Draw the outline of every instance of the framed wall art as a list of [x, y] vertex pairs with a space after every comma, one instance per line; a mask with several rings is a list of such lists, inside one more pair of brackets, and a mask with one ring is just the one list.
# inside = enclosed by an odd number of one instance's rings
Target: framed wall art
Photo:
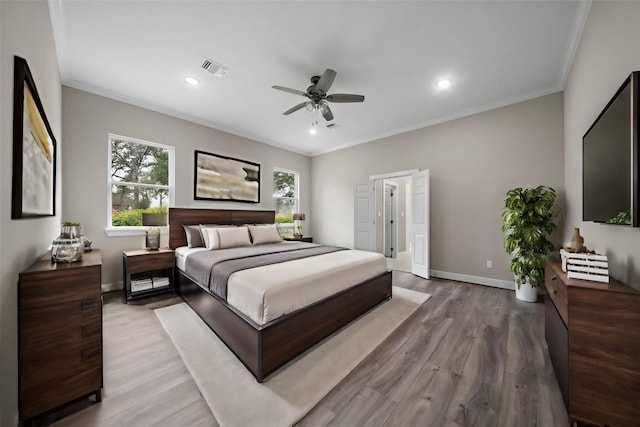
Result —
[[260, 203], [260, 164], [196, 150], [194, 165], [194, 200], [203, 200], [234, 201], [240, 202]]
[[13, 162], [12, 179], [12, 219], [26, 218], [55, 215], [56, 163], [56, 141], [48, 121], [32, 76], [26, 61], [15, 55], [14, 60]]

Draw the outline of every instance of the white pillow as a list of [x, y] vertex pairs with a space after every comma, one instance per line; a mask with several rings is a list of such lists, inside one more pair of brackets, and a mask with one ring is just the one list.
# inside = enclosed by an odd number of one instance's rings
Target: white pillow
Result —
[[267, 225], [262, 225], [248, 226], [251, 237], [254, 245], [270, 243], [276, 243], [282, 241], [282, 239], [279, 233], [275, 224], [269, 224]]
[[220, 248], [218, 232], [218, 228], [212, 227], [202, 228], [202, 234], [204, 243], [206, 248], [212, 250]]
[[[200, 224], [200, 228], [203, 242], [203, 246], [209, 249], [219, 249], [218, 235], [217, 232], [208, 233], [207, 230], [211, 229], [218, 230], [216, 229], [221, 228], [236, 227], [233, 225], [228, 225], [206, 224]], [[212, 236], [213, 240], [212, 242], [209, 242], [209, 236]]]
[[217, 229], [219, 241], [219, 248], [221, 249], [237, 247], [244, 246], [250, 246], [251, 244], [247, 227], [236, 227], [234, 228], [219, 228]]

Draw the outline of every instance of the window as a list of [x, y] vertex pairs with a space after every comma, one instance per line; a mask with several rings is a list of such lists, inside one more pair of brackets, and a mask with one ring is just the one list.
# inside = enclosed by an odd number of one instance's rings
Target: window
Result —
[[142, 227], [142, 213], [164, 213], [168, 211], [168, 207], [173, 205], [174, 199], [174, 147], [117, 135], [109, 134], [109, 161], [110, 167], [109, 180], [110, 194], [108, 202], [108, 229], [131, 230], [139, 230], [131, 227]]
[[275, 168], [273, 176], [274, 188], [273, 196], [275, 200], [276, 223], [282, 236], [293, 236], [294, 232], [294, 225], [293, 214], [298, 213], [299, 199], [299, 176], [298, 172]]

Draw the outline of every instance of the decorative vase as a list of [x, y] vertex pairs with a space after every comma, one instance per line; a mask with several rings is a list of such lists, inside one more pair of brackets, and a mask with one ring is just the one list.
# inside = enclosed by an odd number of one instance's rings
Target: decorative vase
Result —
[[530, 285], [528, 277], [526, 281], [522, 282], [519, 287], [516, 282], [516, 299], [527, 302], [536, 302], [538, 297], [537, 292], [537, 288]]
[[579, 228], [574, 228], [574, 232], [571, 241], [571, 246], [574, 252], [583, 252], [584, 250], [584, 238], [580, 235], [580, 231]]

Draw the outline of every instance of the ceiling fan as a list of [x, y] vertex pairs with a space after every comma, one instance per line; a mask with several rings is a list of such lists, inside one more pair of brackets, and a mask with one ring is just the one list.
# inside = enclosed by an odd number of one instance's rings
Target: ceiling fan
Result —
[[315, 121], [317, 125], [317, 115], [318, 111], [328, 122], [334, 119], [333, 114], [328, 104], [329, 102], [338, 103], [363, 102], [365, 97], [363, 95], [345, 94], [327, 94], [336, 76], [337, 72], [331, 69], [326, 69], [322, 76], [313, 76], [310, 80], [312, 84], [307, 88], [306, 92], [277, 85], [272, 86], [272, 88], [299, 95], [306, 97], [308, 100], [296, 105], [283, 113], [283, 115], [288, 115], [305, 107], [308, 110], [314, 112]]

